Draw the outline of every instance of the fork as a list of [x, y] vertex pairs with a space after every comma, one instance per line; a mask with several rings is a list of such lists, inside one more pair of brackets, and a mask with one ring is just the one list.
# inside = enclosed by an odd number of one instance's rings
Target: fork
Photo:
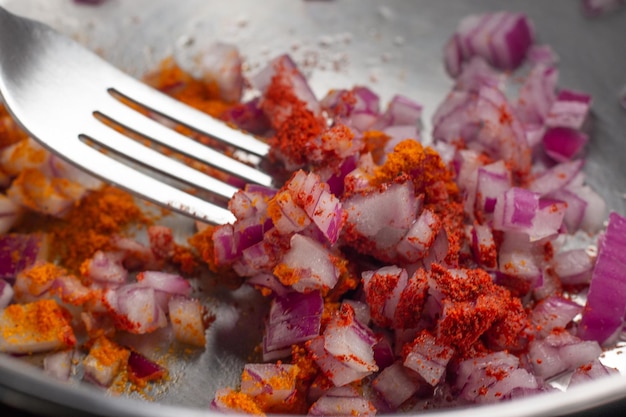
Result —
[[[155, 149], [155, 145], [188, 157], [248, 182], [272, 187], [272, 177], [259, 169], [243, 163], [182, 134], [137, 110], [137, 106], [168, 120], [259, 159], [267, 156], [270, 148], [266, 143], [231, 127], [150, 87], [121, 71], [75, 42], [42, 23], [14, 15], [0, 7], [0, 93], [9, 112], [28, 133], [50, 151], [98, 178], [160, 205], [208, 223], [223, 224], [234, 220], [232, 213], [214, 200], [227, 200], [237, 191], [237, 187], [196, 169]], [[148, 174], [136, 165], [152, 169], [166, 180]], [[191, 193], [198, 190], [209, 193], [212, 198], [201, 198]], [[138, 141], [129, 136], [127, 131], [145, 140]], [[122, 132], [112, 127], [112, 123], [122, 127]]]

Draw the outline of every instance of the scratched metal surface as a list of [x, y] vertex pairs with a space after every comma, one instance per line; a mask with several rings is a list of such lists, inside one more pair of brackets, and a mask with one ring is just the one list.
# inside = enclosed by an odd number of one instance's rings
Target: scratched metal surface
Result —
[[[246, 59], [246, 73], [252, 73], [272, 56], [286, 52], [292, 54], [305, 70], [316, 93], [321, 96], [329, 89], [364, 84], [371, 86], [386, 100], [398, 92], [414, 98], [425, 106], [424, 134], [427, 141], [430, 116], [451, 85], [441, 66], [442, 46], [460, 19], [468, 13], [497, 9], [504, 3], [494, 0], [453, 1], [400, 0], [390, 1], [360, 0], [176, 0], [111, 0], [100, 7], [76, 6], [71, 0], [0, 0], [0, 4], [14, 12], [41, 20], [80, 41], [129, 73], [139, 77], [166, 56], [173, 55], [192, 69], [194, 57], [211, 43], [218, 40], [237, 44]], [[115, 396], [78, 383], [61, 384], [47, 379], [37, 370], [14, 359], [0, 355], [0, 401], [17, 408], [48, 415], [191, 416], [209, 415], [208, 407], [216, 388], [235, 385], [243, 363], [254, 357], [254, 348], [260, 339], [264, 306], [259, 306], [253, 293], [244, 289], [233, 293], [223, 290], [210, 290], [207, 302], [219, 317], [209, 331], [207, 351], [188, 354], [181, 360], [171, 359], [173, 380], [164, 389], [151, 393], [154, 402]], [[588, 148], [589, 158], [586, 167], [590, 183], [602, 194], [611, 209], [625, 214], [626, 171], [623, 165], [626, 152], [626, 112], [618, 105], [618, 89], [626, 83], [626, 10], [591, 21], [582, 16], [578, 0], [506, 1], [507, 10], [523, 10], [533, 19], [540, 42], [552, 44], [560, 58], [560, 85], [592, 93], [594, 98], [593, 139]], [[592, 411], [626, 397], [626, 377], [590, 383], [578, 390], [476, 409], [436, 412], [441, 416], [502, 416], [559, 415]], [[626, 371], [626, 357], [619, 349], [606, 355], [605, 362]], [[192, 229], [187, 219], [176, 218], [174, 222], [181, 240]]]

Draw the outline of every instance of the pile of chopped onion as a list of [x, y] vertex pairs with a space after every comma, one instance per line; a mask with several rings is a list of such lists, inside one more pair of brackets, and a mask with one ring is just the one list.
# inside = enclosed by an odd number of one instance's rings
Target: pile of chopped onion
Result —
[[[433, 114], [432, 148], [421, 144], [421, 105], [406, 96], [395, 96], [384, 110], [376, 93], [364, 86], [332, 91], [318, 101], [294, 62], [286, 55], [275, 58], [251, 80], [259, 93], [249, 104], [265, 129], [255, 133], [273, 136], [273, 159], [292, 174], [278, 191], [250, 185], [235, 195], [229, 205], [238, 221], [217, 227], [213, 235], [217, 265], [229, 267], [269, 297], [271, 306], [262, 347], [262, 361], [303, 366], [314, 367], [296, 374], [296, 394], [270, 389], [262, 375], [251, 392], [245, 369], [240, 390], [218, 391], [213, 404], [216, 409], [246, 412], [245, 401], [255, 404], [255, 412], [273, 412], [279, 400], [288, 411], [303, 410], [314, 415], [367, 414], [415, 409], [425, 397], [442, 406], [494, 402], [552, 390], [550, 379], [571, 373], [573, 382], [617, 372], [601, 364], [602, 346], [610, 346], [622, 329], [626, 306], [626, 281], [614, 272], [623, 264], [625, 218], [612, 212], [595, 258], [584, 247], [561, 249], [577, 232], [592, 235], [602, 231], [607, 209], [603, 200], [585, 181], [584, 157], [592, 98], [586, 93], [559, 86], [558, 55], [547, 45], [535, 44], [533, 24], [521, 13], [496, 12], [465, 17], [445, 47], [444, 65], [456, 84]], [[525, 76], [515, 95], [506, 94], [508, 81], [518, 68]], [[578, 305], [570, 296], [591, 286], [587, 305]], [[293, 142], [281, 142], [283, 130], [291, 133]], [[300, 139], [288, 129], [300, 122]]]
[[[201, 61], [203, 81], [218, 87], [222, 101], [238, 102], [248, 87], [258, 94], [253, 99], [226, 108], [221, 118], [270, 142], [272, 163], [289, 178], [277, 189], [249, 184], [237, 192], [228, 204], [237, 221], [212, 228], [211, 267], [234, 272], [266, 297], [269, 308], [258, 360], [243, 366], [240, 386], [217, 390], [211, 405], [217, 411], [251, 413], [307, 413], [313, 415], [371, 415], [418, 409], [424, 404], [446, 407], [497, 402], [553, 390], [550, 380], [571, 374], [570, 386], [618, 372], [602, 364], [602, 349], [612, 346], [623, 331], [626, 314], [626, 279], [618, 273], [626, 263], [626, 218], [614, 211], [607, 217], [605, 201], [585, 182], [584, 161], [592, 96], [559, 84], [558, 51], [536, 43], [533, 24], [523, 13], [495, 12], [464, 17], [446, 44], [443, 65], [455, 84], [434, 111], [431, 146], [422, 141], [422, 105], [412, 98], [397, 94], [384, 107], [377, 93], [365, 86], [333, 90], [318, 99], [293, 59], [281, 54], [245, 83], [240, 55], [234, 45], [216, 44]], [[78, 373], [88, 382], [107, 388], [126, 370], [130, 379], [144, 382], [162, 379], [168, 370], [154, 359], [123, 344], [115, 334], [147, 335], [168, 331], [178, 343], [204, 348], [208, 314], [191, 282], [172, 269], [173, 231], [164, 226], [150, 226], [147, 245], [126, 236], [111, 236], [110, 250], [99, 251], [83, 262], [79, 277], [47, 261], [45, 235], [9, 233], [27, 209], [62, 219], [73, 205], [102, 183], [68, 165], [27, 138], [0, 149], [4, 193], [0, 197], [0, 352], [18, 354], [49, 353], [42, 364], [46, 373], [63, 381]], [[575, 234], [599, 235], [596, 255], [576, 243]], [[597, 14], [622, 2], [585, 1], [589, 13]], [[588, 293], [586, 304], [580, 305], [571, 294]], [[79, 347], [75, 328], [90, 341]], [[521, 84], [510, 83], [511, 77], [524, 78]]]

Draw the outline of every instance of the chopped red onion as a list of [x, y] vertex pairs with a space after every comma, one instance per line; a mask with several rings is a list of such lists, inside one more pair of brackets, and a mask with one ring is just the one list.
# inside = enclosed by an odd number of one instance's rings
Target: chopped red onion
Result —
[[619, 375], [620, 373], [617, 369], [606, 366], [597, 359], [595, 359], [587, 364], [582, 365], [575, 369], [569, 381], [568, 388], [602, 378], [606, 377]]
[[133, 378], [148, 381], [157, 380], [162, 378], [166, 375], [167, 371], [166, 369], [157, 363], [149, 359], [145, 356], [135, 351], [131, 351], [128, 360], [128, 368]]
[[206, 343], [205, 333], [206, 327], [204, 318], [205, 312], [203, 307], [197, 299], [189, 298], [182, 296], [174, 296], [169, 300], [168, 307], [170, 321], [176, 338], [180, 342], [195, 346], [204, 347]]
[[519, 367], [519, 359], [514, 355], [504, 352], [495, 352], [484, 356], [463, 361], [459, 364], [455, 386], [461, 390], [460, 397], [466, 400], [480, 403], [504, 400], [516, 389], [539, 389], [539, 383], [533, 375], [524, 369]]
[[242, 95], [244, 85], [244, 81], [242, 73], [242, 59], [236, 46], [219, 42], [211, 44], [203, 53], [199, 63], [200, 69], [203, 81], [210, 85], [217, 85], [221, 100], [228, 102], [234, 102], [240, 100]]
[[578, 329], [578, 335], [585, 340], [593, 340], [605, 345], [614, 343], [623, 327], [626, 310], [626, 282], [622, 270], [626, 262], [626, 242], [624, 238], [626, 234], [626, 218], [616, 213], [610, 213], [606, 231], [599, 243], [597, 259], [593, 271], [586, 303]]
[[565, 328], [582, 310], [582, 306], [560, 296], [553, 295], [542, 300], [537, 304], [530, 315], [531, 322], [539, 337], [545, 337], [556, 328]]
[[[109, 387], [128, 361], [128, 351], [109, 340], [104, 338], [98, 338], [91, 347], [89, 352], [82, 362], [84, 371], [84, 380], [93, 383], [102, 387]], [[122, 355], [123, 351], [127, 355]]]
[[524, 234], [512, 232], [506, 232], [503, 238], [498, 256], [499, 271], [507, 275], [519, 277], [531, 282], [536, 282], [542, 275], [540, 264], [534, 251], [535, 249], [528, 236]]
[[502, 160], [488, 165], [482, 166], [477, 169], [476, 200], [476, 208], [485, 213], [493, 213], [495, 206], [498, 197], [511, 188], [512, 184], [512, 177], [511, 173]]
[[[305, 78], [291, 58], [287, 55], [281, 55], [273, 60], [263, 69], [252, 77], [250, 80], [254, 87], [264, 93], [266, 92], [272, 82], [279, 82], [280, 84], [290, 88], [298, 99], [306, 104], [307, 108], [317, 116], [321, 115], [321, 107]], [[281, 105], [277, 106], [273, 106], [265, 105], [262, 99], [261, 106], [268, 117], [274, 126], [282, 124], [291, 112], [290, 108]]]
[[587, 16], [591, 17], [595, 17], [603, 15], [614, 11], [625, 5], [626, 3], [624, 0], [581, 0], [583, 11]]
[[461, 62], [477, 55], [482, 57], [495, 67], [504, 70], [514, 70], [521, 64], [525, 57], [528, 49], [533, 42], [534, 37], [532, 24], [523, 14], [506, 12], [496, 12], [479, 15], [469, 15], [461, 20], [453, 37], [446, 45], [445, 52], [445, 58], [446, 68], [451, 76], [456, 77], [461, 67]]
[[376, 409], [368, 399], [362, 397], [360, 393], [355, 388], [351, 387], [342, 386], [336, 387], [330, 389], [311, 406], [308, 411], [308, 415], [319, 416], [344, 416], [349, 417], [357, 415], [360, 416], [373, 417], [376, 413]]
[[583, 341], [576, 337], [565, 331], [558, 332], [549, 334], [545, 339], [535, 339], [530, 342], [528, 355], [534, 374], [541, 378], [549, 378], [566, 371], [573, 370], [578, 367], [597, 359], [602, 353], [602, 349], [597, 341]]
[[335, 386], [342, 386], [361, 379], [371, 374], [371, 371], [361, 371], [352, 368], [345, 364], [334, 356], [328, 353], [324, 348], [324, 336], [318, 336], [304, 343], [307, 349], [316, 363], [324, 374], [332, 381]]
[[542, 125], [552, 106], [556, 98], [556, 87], [559, 75], [558, 70], [552, 66], [539, 63], [532, 68], [519, 90], [516, 106], [516, 113], [521, 120], [526, 124]]
[[387, 128], [391, 126], [410, 126], [417, 127], [420, 125], [423, 107], [420, 104], [405, 96], [399, 95], [394, 95], [388, 105], [387, 109], [380, 117], [372, 127], [372, 129], [379, 130]]
[[497, 266], [497, 248], [491, 228], [485, 225], [476, 224], [471, 228], [472, 243], [471, 243], [474, 256], [477, 263], [487, 269], [495, 269]]
[[448, 363], [454, 354], [454, 350], [439, 343], [434, 336], [426, 332], [421, 332], [414, 341], [410, 344], [410, 350], [404, 359], [403, 365], [408, 368], [419, 374], [424, 381], [433, 387], [439, 384], [444, 376], [446, 369]]
[[567, 186], [572, 182], [581, 171], [585, 160], [579, 159], [560, 163], [551, 168], [544, 171], [533, 179], [528, 186], [528, 190], [537, 193], [541, 195], [545, 195]]
[[69, 350], [64, 350], [49, 354], [43, 359], [43, 367], [44, 373], [62, 381], [68, 381], [72, 370], [73, 360], [75, 353], [74, 349]]
[[425, 257], [436, 238], [442, 226], [441, 218], [428, 209], [424, 209], [402, 239], [397, 245], [397, 249], [401, 257], [410, 262], [415, 262]]
[[480, 56], [473, 56], [463, 68], [460, 74], [456, 79], [454, 88], [459, 90], [472, 91], [478, 91], [483, 86], [487, 86], [501, 89], [504, 79], [503, 74], [495, 70]]
[[551, 262], [551, 266], [554, 273], [564, 285], [574, 285], [589, 284], [591, 279], [594, 262], [585, 249], [573, 249], [555, 254]]
[[282, 283], [289, 282], [294, 290], [301, 292], [307, 292], [312, 290], [333, 288], [337, 282], [338, 278], [338, 271], [333, 262], [333, 256], [331, 252], [315, 240], [300, 234], [295, 234], [291, 237], [290, 244], [290, 248], [285, 254], [280, 263], [274, 270], [274, 274], [278, 276]]
[[241, 392], [259, 400], [263, 404], [271, 407], [289, 400], [295, 394], [296, 390], [295, 366], [287, 364], [245, 364], [243, 372], [241, 386]]
[[14, 293], [12, 286], [6, 281], [0, 277], [0, 310], [2, 310], [11, 303]]
[[[47, 239], [45, 235], [37, 233], [31, 234], [11, 234], [5, 234], [0, 236], [0, 278], [5, 279], [9, 282], [13, 282], [18, 274], [22, 271], [34, 265], [37, 260], [45, 260], [47, 256]], [[19, 257], [14, 256], [15, 253], [20, 253]]]
[[22, 212], [22, 208], [12, 200], [4, 195], [5, 194], [0, 194], [0, 234], [5, 234], [16, 224], [20, 217]]
[[577, 130], [582, 129], [588, 117], [591, 104], [591, 96], [589, 95], [569, 90], [561, 90], [546, 116], [545, 121], [546, 126], [551, 127], [562, 127]]
[[89, 278], [101, 285], [113, 286], [120, 285], [126, 282], [128, 278], [128, 272], [122, 264], [124, 256], [121, 252], [109, 252], [97, 251], [92, 258], [86, 261], [84, 270], [88, 278]]
[[266, 326], [263, 346], [265, 355], [273, 351], [281, 351], [289, 347], [289, 354], [291, 346], [311, 339], [319, 335], [321, 324], [321, 318], [323, 310], [323, 300], [319, 290], [306, 293], [291, 292], [282, 296], [278, 296], [272, 301]]
[[546, 44], [532, 44], [527, 53], [527, 58], [531, 64], [543, 64], [549, 66], [554, 65], [558, 62], [559, 58], [556, 53], [550, 45]]
[[542, 139], [542, 143], [546, 154], [556, 161], [561, 162], [572, 160], [574, 157], [579, 156], [588, 141], [588, 135], [582, 132], [565, 127], [552, 127], [545, 132]]
[[377, 339], [370, 328], [362, 324], [355, 318], [353, 308], [346, 304], [341, 306], [339, 312], [333, 315], [323, 334], [324, 340], [324, 350], [333, 356], [351, 369], [364, 373], [371, 373], [378, 370], [374, 357], [373, 346], [377, 343]]
[[392, 410], [396, 410], [419, 390], [422, 383], [419, 378], [414, 372], [407, 368], [399, 360], [386, 368], [376, 376], [372, 383], [374, 390], [381, 396], [383, 400]]
[[229, 107], [226, 111], [221, 114], [221, 119], [236, 126], [242, 130], [258, 135], [262, 135], [269, 131], [271, 127], [270, 123], [260, 106], [260, 97], [257, 97], [249, 101]]
[[158, 291], [173, 295], [180, 295], [190, 297], [192, 288], [190, 282], [181, 276], [176, 274], [158, 271], [143, 271], [137, 275], [137, 281], [142, 286], [153, 288], [156, 291]]

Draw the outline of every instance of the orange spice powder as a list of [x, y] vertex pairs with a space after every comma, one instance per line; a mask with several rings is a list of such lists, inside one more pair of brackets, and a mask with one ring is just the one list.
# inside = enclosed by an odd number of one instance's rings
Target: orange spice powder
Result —
[[73, 207], [64, 220], [58, 222], [51, 227], [50, 235], [52, 240], [51, 251], [53, 256], [58, 258], [62, 264], [71, 270], [77, 270], [85, 259], [90, 258], [98, 250], [107, 250], [112, 247], [111, 236], [121, 232], [130, 225], [146, 225], [152, 223], [138, 206], [130, 194], [112, 186], [106, 186], [101, 189], [91, 193]]

